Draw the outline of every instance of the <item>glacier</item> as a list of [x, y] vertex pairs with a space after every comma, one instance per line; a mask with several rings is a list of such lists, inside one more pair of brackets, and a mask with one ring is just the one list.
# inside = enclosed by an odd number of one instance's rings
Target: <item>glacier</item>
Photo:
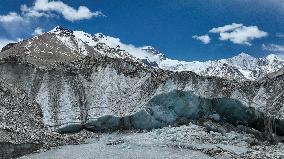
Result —
[[[248, 87], [247, 83], [241, 83], [230, 81], [199, 76], [191, 72], [184, 72], [178, 73], [160, 70], [153, 70], [137, 63], [118, 59], [114, 59], [106, 57], [99, 58], [86, 57], [76, 63], [72, 63], [72, 67], [64, 66], [67, 70], [58, 69], [46, 70], [40, 70], [35, 67], [23, 64], [7, 63], [1, 65], [0, 72], [2, 75], [1, 80], [8, 82], [27, 92], [30, 97], [39, 103], [43, 112], [43, 119], [46, 125], [52, 130], [64, 133], [77, 132], [82, 129], [86, 129], [94, 131], [99, 131], [127, 129], [149, 129], [163, 127], [184, 120], [195, 119], [217, 113], [227, 122], [237, 125], [237, 124], [250, 126], [263, 131], [263, 120], [265, 111], [261, 112], [260, 108], [255, 107], [256, 102], [261, 102], [260, 97], [268, 94], [263, 94], [264, 87], [255, 82]], [[277, 133], [283, 136], [283, 120], [280, 118], [276, 121]], [[81, 69], [73, 69], [77, 67]]]

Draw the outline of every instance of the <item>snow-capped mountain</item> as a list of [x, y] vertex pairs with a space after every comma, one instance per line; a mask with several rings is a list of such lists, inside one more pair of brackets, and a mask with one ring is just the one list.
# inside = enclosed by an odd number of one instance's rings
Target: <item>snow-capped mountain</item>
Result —
[[[49, 64], [57, 61], [57, 59], [65, 59], [65, 61], [71, 61], [81, 56], [92, 55], [104, 55], [113, 58], [129, 59], [151, 67], [180, 72], [183, 71], [191, 71], [203, 76], [215, 76], [223, 78], [239, 80], [257, 80], [273, 72], [277, 71], [284, 66], [284, 60], [276, 55], [272, 54], [262, 58], [256, 58], [244, 53], [243, 53], [231, 58], [212, 61], [207, 61], [203, 62], [195, 61], [190, 62], [175, 60], [168, 58], [161, 52], [150, 46], [136, 47], [130, 44], [126, 44], [120, 41], [120, 39], [98, 33], [94, 35], [89, 34], [82, 31], [74, 31], [66, 29], [62, 27], [57, 27], [46, 33], [21, 42], [20, 43], [24, 50], [15, 50], [15, 52], [23, 52], [31, 58], [37, 57], [31, 60], [41, 61], [45, 56], [49, 56]], [[10, 44], [3, 48], [2, 52], [10, 48], [16, 44]]]
[[140, 61], [149, 66], [173, 71], [192, 71], [200, 75], [205, 76], [214, 76], [231, 79], [242, 80], [256, 80], [263, 77], [269, 73], [274, 72], [278, 70], [284, 66], [284, 60], [276, 55], [272, 54], [262, 58], [256, 58], [249, 55], [245, 53], [242, 53], [234, 57], [228, 59], [224, 59], [212, 61], [207, 61], [203, 62], [195, 61], [191, 62], [175, 60], [168, 58], [161, 52], [150, 46], [136, 47], [130, 44], [124, 44], [120, 39], [98, 33], [94, 35], [89, 34], [82, 31], [73, 31], [65, 29], [61, 27], [57, 27], [48, 33], [53, 33], [57, 34], [57, 38], [59, 39], [67, 46], [72, 50], [76, 50], [84, 55], [88, 55], [88, 50], [86, 49], [86, 45], [94, 48], [95, 50], [104, 55], [115, 58], [128, 58], [136, 61]]
[[[162, 68], [171, 70], [184, 71], [184, 70], [188, 71], [192, 71], [200, 75], [207, 76], [214, 76], [231, 79], [244, 80], [256, 80], [265, 76], [270, 73], [277, 71], [282, 68], [283, 68], [284, 64], [284, 60], [277, 56], [278, 55], [271, 54], [265, 57], [261, 58], [256, 58], [249, 55], [245, 53], [242, 53], [238, 55], [231, 58], [212, 61], [200, 62], [196, 61], [192, 62], [178, 61], [174, 61], [177, 63], [174, 65], [163, 65]], [[169, 62], [173, 60], [168, 59]]]

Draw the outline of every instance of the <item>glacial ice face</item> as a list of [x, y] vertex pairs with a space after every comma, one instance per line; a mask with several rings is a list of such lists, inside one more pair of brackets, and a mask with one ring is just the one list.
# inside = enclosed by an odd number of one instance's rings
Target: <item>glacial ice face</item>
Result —
[[193, 95], [192, 93], [184, 93], [180, 91], [174, 91], [169, 93], [157, 95], [144, 105], [139, 111], [132, 114], [121, 117], [111, 116], [107, 115], [94, 120], [87, 121], [86, 126], [89, 129], [96, 131], [106, 131], [122, 129], [150, 129], [157, 128], [171, 124], [174, 124], [178, 119], [183, 117], [188, 119], [197, 117], [198, 107], [200, 105], [200, 101], [198, 97]]
[[206, 99], [199, 98], [199, 97], [194, 95], [192, 92], [173, 91], [165, 94], [160, 94], [155, 96], [140, 109], [141, 110], [130, 115], [122, 116], [124, 117], [104, 116], [99, 118], [95, 120], [91, 120], [87, 122], [86, 127], [95, 131], [102, 131], [124, 129], [151, 129], [166, 126], [170, 124], [174, 124], [180, 119], [194, 119], [198, 117], [199, 112], [202, 107], [206, 107], [207, 105]]
[[220, 99], [213, 99], [212, 102], [212, 107], [214, 111], [220, 115], [222, 120], [232, 124], [235, 125], [242, 125], [252, 127], [262, 131], [264, 130], [264, 118], [265, 118], [264, 114], [258, 111], [254, 108], [243, 105], [240, 101], [226, 98], [222, 98]]
[[[234, 125], [243, 125], [251, 127], [264, 132], [264, 121], [265, 117], [264, 114], [251, 107], [245, 106], [239, 101], [227, 98], [209, 99], [204, 98], [194, 95], [194, 93], [190, 91], [181, 91], [175, 90], [168, 93], [160, 94], [155, 96], [148, 102], [144, 106], [140, 111], [128, 116], [123, 117], [105, 116], [101, 117], [96, 120], [88, 121], [86, 127], [94, 131], [110, 131], [122, 129], [150, 129], [163, 127], [169, 125], [185, 124], [189, 122], [189, 120], [201, 118], [209, 118], [213, 114], [220, 114], [220, 122], [227, 122]], [[276, 123], [278, 128], [280, 127], [279, 123]]]

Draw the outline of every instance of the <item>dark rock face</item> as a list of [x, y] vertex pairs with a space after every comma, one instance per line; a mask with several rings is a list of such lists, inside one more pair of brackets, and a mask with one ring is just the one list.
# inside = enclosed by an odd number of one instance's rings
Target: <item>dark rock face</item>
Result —
[[73, 33], [73, 31], [65, 28], [61, 26], [57, 26], [55, 29], [56, 32], [61, 32], [59, 33], [63, 36], [74, 36]]
[[142, 62], [148, 66], [154, 67], [158, 67], [158, 64], [155, 62], [148, 61], [147, 59], [142, 59], [141, 62]]

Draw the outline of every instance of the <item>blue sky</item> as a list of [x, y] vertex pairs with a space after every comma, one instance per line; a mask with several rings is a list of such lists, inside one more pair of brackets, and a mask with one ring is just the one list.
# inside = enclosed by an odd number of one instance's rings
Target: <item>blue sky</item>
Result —
[[[236, 55], [243, 52], [259, 57], [264, 56], [270, 53], [280, 54], [284, 54], [284, 0], [178, 0], [70, 0], [55, 0], [56, 3], [46, 0], [0, 0], [0, 41], [13, 41], [30, 37], [34, 35], [34, 31], [37, 27], [39, 31], [48, 31], [58, 25], [75, 30], [82, 30], [89, 33], [95, 33], [100, 32], [107, 35], [120, 38], [123, 43], [130, 43], [137, 46], [151, 45], [163, 52], [169, 57], [174, 59], [193, 60], [203, 60], [226, 58]], [[34, 5], [36, 1], [39, 5]], [[81, 10], [79, 6], [84, 6]]]

